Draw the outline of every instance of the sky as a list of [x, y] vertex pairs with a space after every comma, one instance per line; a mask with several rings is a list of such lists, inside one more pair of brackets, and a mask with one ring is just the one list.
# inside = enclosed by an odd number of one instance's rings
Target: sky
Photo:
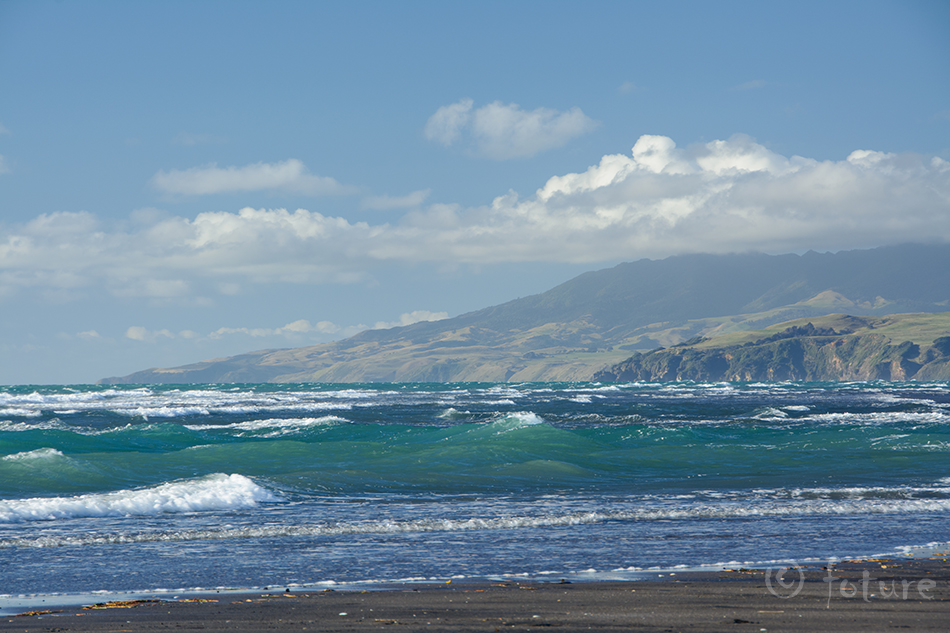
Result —
[[544, 291], [585, 271], [685, 253], [838, 251], [907, 242], [950, 242], [950, 3], [940, 1], [652, 2], [468, 2], [180, 2], [0, 1], [0, 384], [79, 384], [152, 367], [169, 367], [261, 349], [294, 347], [338, 340], [363, 330], [445, 318]]

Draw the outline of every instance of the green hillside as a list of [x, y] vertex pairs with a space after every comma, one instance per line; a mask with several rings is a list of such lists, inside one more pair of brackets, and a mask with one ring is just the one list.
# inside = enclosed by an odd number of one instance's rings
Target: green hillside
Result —
[[825, 381], [874, 380], [911, 380], [950, 381], [950, 313], [928, 314], [917, 313], [876, 317], [861, 317], [838, 315], [792, 321], [761, 330], [740, 332], [707, 339], [699, 339], [665, 349], [636, 354], [627, 360], [595, 374], [594, 379], [604, 381], [766, 381], [789, 380]]

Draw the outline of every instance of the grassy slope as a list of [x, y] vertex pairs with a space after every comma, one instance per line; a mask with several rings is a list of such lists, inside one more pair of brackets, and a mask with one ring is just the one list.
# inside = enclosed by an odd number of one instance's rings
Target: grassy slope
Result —
[[874, 380], [950, 380], [950, 313], [919, 313], [873, 317], [857, 317], [840, 314], [781, 323], [759, 331], [737, 332], [635, 356], [598, 374], [595, 378], [603, 380]]

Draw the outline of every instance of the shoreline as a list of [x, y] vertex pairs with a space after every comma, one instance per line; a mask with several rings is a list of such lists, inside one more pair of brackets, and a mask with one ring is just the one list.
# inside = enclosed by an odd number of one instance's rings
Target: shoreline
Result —
[[523, 580], [405, 584], [369, 589], [326, 588], [294, 591], [198, 592], [173, 600], [143, 598], [133, 601], [105, 601], [95, 608], [55, 605], [55, 596], [42, 608], [0, 617], [0, 630], [34, 631], [191, 630], [215, 631], [300, 630], [345, 631], [443, 629], [462, 631], [520, 630], [538, 626], [574, 630], [585, 629], [658, 631], [681, 630], [799, 631], [832, 630], [837, 632], [890, 630], [896, 627], [944, 631], [950, 621], [950, 555], [924, 558], [869, 558], [780, 569], [735, 568], [712, 571], [657, 572], [642, 580], [578, 582]]
[[236, 586], [163, 588], [22, 594], [0, 594], [0, 618], [28, 610], [48, 608], [52, 605], [69, 608], [107, 601], [157, 600], [171, 602], [186, 598], [229, 595], [291, 593], [299, 594], [326, 591], [386, 591], [417, 587], [437, 587], [446, 584], [534, 583], [539, 584], [612, 583], [673, 582], [687, 578], [707, 578], [731, 569], [760, 572], [794, 566], [813, 570], [848, 562], [884, 559], [902, 561], [950, 558], [950, 540], [904, 547], [899, 551], [843, 557], [834, 556], [827, 558], [812, 557], [751, 561], [734, 561], [688, 565], [684, 564], [667, 567], [629, 568], [606, 571], [553, 572], [538, 574], [510, 574], [464, 577], [422, 577], [375, 580], [338, 581], [328, 580], [302, 584], [296, 583], [246, 587]]

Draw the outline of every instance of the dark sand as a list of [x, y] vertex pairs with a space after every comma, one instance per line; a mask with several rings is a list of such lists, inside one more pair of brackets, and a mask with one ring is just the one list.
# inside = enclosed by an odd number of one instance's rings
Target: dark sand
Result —
[[595, 629], [609, 631], [833, 631], [837, 633], [907, 630], [914, 631], [950, 631], [950, 563], [945, 557], [920, 560], [868, 560], [836, 563], [830, 571], [817, 566], [785, 571], [786, 588], [779, 585], [773, 572], [753, 570], [669, 574], [638, 582], [548, 583], [527, 582], [408, 585], [393, 590], [284, 592], [244, 594], [207, 594], [202, 602], [138, 602], [123, 608], [116, 604], [97, 609], [62, 607], [59, 612], [0, 617], [0, 630], [21, 631], [298, 631], [536, 631], [548, 628], [564, 631]]

